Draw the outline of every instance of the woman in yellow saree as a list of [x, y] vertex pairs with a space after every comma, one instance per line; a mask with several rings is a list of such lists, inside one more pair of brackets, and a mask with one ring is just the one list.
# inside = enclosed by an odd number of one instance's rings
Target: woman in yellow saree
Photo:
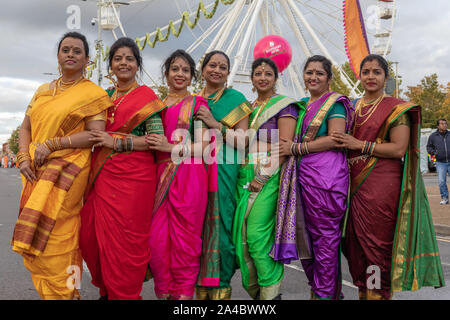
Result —
[[82, 261], [78, 243], [80, 223], [79, 213], [82, 206], [82, 197], [87, 183], [90, 164], [92, 142], [88, 140], [91, 136], [89, 130], [95, 129], [104, 130], [106, 117], [106, 109], [112, 104], [106, 92], [83, 76], [84, 69], [89, 60], [89, 48], [85, 37], [77, 32], [69, 32], [62, 37], [58, 47], [58, 61], [62, 75], [59, 79], [43, 85], [39, 87], [29, 105], [20, 129], [18, 161], [23, 183], [19, 214], [11, 242], [13, 251], [23, 255], [25, 267], [30, 271], [33, 283], [42, 299], [72, 299], [80, 296], [77, 289], [81, 280]]

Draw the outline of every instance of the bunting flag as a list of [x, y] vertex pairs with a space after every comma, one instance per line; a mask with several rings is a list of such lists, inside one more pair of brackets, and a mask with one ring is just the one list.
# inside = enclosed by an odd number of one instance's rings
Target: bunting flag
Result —
[[366, 56], [370, 54], [370, 49], [365, 28], [363, 17], [360, 6], [359, 0], [344, 0], [343, 8], [344, 14], [345, 48], [349, 63], [356, 77], [359, 79], [360, 67], [360, 63]]
[[[210, 12], [207, 11], [205, 5], [202, 0], [199, 3], [195, 17], [193, 22], [191, 22], [189, 17], [190, 15], [188, 11], [183, 12], [180, 24], [178, 30], [175, 29], [174, 21], [170, 20], [168, 25], [168, 29], [165, 36], [162, 33], [160, 28], [156, 28], [156, 33], [153, 39], [150, 42], [150, 34], [148, 33], [146, 34], [142, 44], [140, 38], [136, 38], [136, 42], [141, 51], [143, 50], [147, 43], [153, 49], [157, 42], [164, 42], [168, 40], [170, 33], [171, 33], [178, 38], [185, 24], [187, 24], [190, 29], [193, 29], [197, 24], [200, 18], [200, 13], [203, 13], [203, 16], [207, 19], [211, 19], [216, 12], [217, 8], [219, 4], [219, 0], [215, 1], [212, 11]], [[220, 0], [224, 5], [228, 5], [233, 4], [235, 0]]]

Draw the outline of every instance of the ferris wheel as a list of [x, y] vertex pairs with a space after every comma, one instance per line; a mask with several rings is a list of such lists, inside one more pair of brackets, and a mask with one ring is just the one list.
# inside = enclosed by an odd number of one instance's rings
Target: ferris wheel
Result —
[[[190, 0], [174, 0], [169, 3], [165, 0], [142, 0], [115, 2], [108, 0], [99, 0], [105, 9], [110, 8], [110, 17], [117, 19], [104, 30], [111, 30], [117, 39], [114, 29], [119, 28], [124, 36], [126, 26], [121, 23], [118, 10], [121, 5], [127, 5], [123, 12], [130, 9], [139, 2], [151, 2], [154, 7], [171, 7], [173, 14], [169, 23], [155, 30], [142, 30], [142, 36], [136, 38], [142, 49], [165, 46], [175, 49], [179, 47], [181, 38], [186, 44], [185, 48], [199, 64], [204, 54], [212, 50], [221, 50], [227, 53], [231, 60], [231, 70], [227, 84], [250, 95], [250, 67], [253, 60], [253, 48], [259, 39], [269, 34], [281, 36], [290, 42], [293, 54], [291, 64], [282, 74], [278, 83], [280, 93], [298, 97], [306, 95], [301, 75], [303, 66], [307, 58], [315, 54], [320, 54], [329, 58], [338, 70], [338, 76], [351, 90], [351, 96], [357, 97], [363, 94], [358, 88], [358, 82], [342, 66], [348, 59], [345, 44], [346, 38], [343, 21], [343, 0]], [[391, 51], [393, 27], [396, 14], [395, 0], [359, 0], [359, 7], [362, 21], [364, 21], [366, 35], [370, 52], [387, 56]], [[155, 77], [146, 70], [146, 75], [155, 83]]]

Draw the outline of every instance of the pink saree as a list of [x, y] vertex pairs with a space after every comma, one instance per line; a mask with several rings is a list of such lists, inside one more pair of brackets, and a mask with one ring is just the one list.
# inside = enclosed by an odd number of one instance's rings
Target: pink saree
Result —
[[[217, 191], [217, 182], [213, 171], [216, 164], [206, 166], [202, 159], [189, 157], [179, 164], [172, 162], [169, 153], [157, 153], [159, 165], [157, 175], [158, 183], [152, 220], [150, 236], [150, 247], [151, 253], [150, 268], [154, 278], [155, 292], [158, 298], [171, 297], [175, 299], [193, 298], [195, 286], [200, 269], [200, 259], [202, 248], [202, 233], [208, 199], [208, 191]], [[171, 144], [175, 142], [172, 135], [176, 129], [182, 129], [189, 130], [192, 138], [194, 124], [193, 116], [201, 106], [209, 107], [206, 100], [201, 97], [188, 96], [179, 103], [171, 106], [163, 111], [162, 118], [165, 134]]]

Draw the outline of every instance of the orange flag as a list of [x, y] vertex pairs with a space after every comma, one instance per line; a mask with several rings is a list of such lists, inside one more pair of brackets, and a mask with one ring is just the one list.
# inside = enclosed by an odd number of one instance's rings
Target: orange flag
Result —
[[359, 0], [344, 0], [344, 19], [345, 41], [345, 48], [349, 61], [351, 67], [357, 78], [359, 79], [360, 67], [360, 63], [366, 56], [370, 54], [370, 51], [363, 19], [359, 2]]

